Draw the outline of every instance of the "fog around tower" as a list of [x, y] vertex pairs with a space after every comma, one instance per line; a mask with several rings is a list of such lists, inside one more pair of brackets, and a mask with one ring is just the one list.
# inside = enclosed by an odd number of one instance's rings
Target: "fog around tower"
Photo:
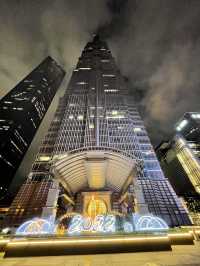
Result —
[[[163, 139], [167, 139], [172, 133], [174, 124], [183, 113], [189, 111], [200, 111], [199, 101], [200, 95], [200, 2], [196, 0], [114, 0], [27, 0], [1, 0], [0, 7], [0, 96], [4, 95], [49, 54], [62, 65], [67, 72], [65, 82], [57, 96], [62, 93], [81, 52], [87, 42], [91, 39], [92, 33], [99, 32], [107, 41], [121, 71], [137, 99], [149, 133], [155, 146]], [[57, 103], [56, 98], [51, 106], [50, 117]], [[49, 119], [46, 118], [43, 127], [47, 125]]]

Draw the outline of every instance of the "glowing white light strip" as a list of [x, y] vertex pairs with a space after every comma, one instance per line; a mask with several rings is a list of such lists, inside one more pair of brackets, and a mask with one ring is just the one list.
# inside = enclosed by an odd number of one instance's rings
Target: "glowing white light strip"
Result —
[[106, 77], [115, 77], [115, 75], [113, 74], [104, 74], [101, 76]]
[[91, 68], [89, 67], [83, 67], [79, 68], [79, 70], [91, 70]]
[[182, 120], [178, 126], [176, 128], [177, 131], [181, 131], [188, 123], [189, 122], [185, 119], [183, 120]]

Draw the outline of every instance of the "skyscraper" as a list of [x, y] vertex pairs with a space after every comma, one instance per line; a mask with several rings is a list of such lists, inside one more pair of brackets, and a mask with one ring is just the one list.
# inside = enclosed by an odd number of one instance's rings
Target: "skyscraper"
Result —
[[171, 226], [190, 224], [186, 211], [181, 204], [170, 184], [163, 174], [141, 118], [134, 103], [134, 98], [130, 96], [129, 91], [106, 43], [95, 36], [92, 42], [88, 43], [85, 47], [70, 80], [64, 96], [62, 97], [48, 132], [41, 146], [28, 178], [17, 195], [10, 208], [7, 218], [7, 223], [16, 225], [29, 218], [36, 216], [48, 217], [52, 216], [57, 218], [64, 217], [71, 217], [76, 213], [93, 217], [99, 214], [114, 213], [122, 216], [134, 212], [142, 214], [147, 214], [151, 213], [162, 218]]
[[194, 112], [188, 112], [190, 113], [185, 113], [183, 117], [176, 123], [175, 128], [175, 133], [172, 139], [168, 141], [161, 143], [156, 149], [157, 154], [161, 164], [161, 166], [167, 178], [168, 178], [176, 192], [179, 196], [183, 197], [187, 204], [194, 223], [199, 224], [200, 210], [200, 133], [200, 113]]
[[[183, 117], [176, 123], [175, 130], [175, 134], [172, 140], [161, 144], [156, 150], [162, 165], [163, 165], [163, 169], [166, 169], [166, 175], [170, 178], [172, 183], [174, 183], [174, 187], [176, 187], [178, 193], [182, 195], [187, 193], [196, 192], [200, 195], [200, 130], [200, 113], [192, 112], [188, 112], [190, 113], [185, 113]], [[174, 174], [176, 177], [176, 173], [178, 173], [176, 178], [172, 178]]]
[[176, 130], [179, 134], [179, 137], [176, 137], [176, 147], [178, 160], [179, 160], [185, 172], [193, 186], [196, 192], [200, 194], [200, 113], [194, 112], [189, 112], [184, 114], [183, 118], [180, 119], [176, 125]]
[[0, 100], [0, 168], [1, 172], [0, 187], [0, 196], [1, 198], [5, 196], [15, 174], [41, 122], [51, 103], [53, 98], [63, 79], [65, 72], [52, 58], [48, 57], [4, 97]]

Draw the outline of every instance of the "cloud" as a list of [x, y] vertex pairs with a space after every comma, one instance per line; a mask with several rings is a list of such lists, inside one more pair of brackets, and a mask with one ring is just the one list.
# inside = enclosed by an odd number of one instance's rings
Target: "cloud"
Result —
[[187, 111], [200, 111], [199, 101], [200, 93], [199, 85], [200, 81], [200, 70], [199, 66], [200, 50], [199, 46], [200, 38], [200, 5], [199, 1], [178, 0], [174, 1], [153, 0], [153, 1], [142, 0], [140, 1], [126, 1], [126, 5], [122, 7], [122, 15], [119, 11], [117, 15], [123, 19], [118, 22], [120, 24], [118, 33], [115, 32], [109, 36], [109, 43], [117, 59], [117, 62], [124, 75], [128, 78], [134, 92], [140, 92], [140, 109], [154, 144], [158, 144], [163, 139], [169, 137], [173, 134], [173, 127], [175, 122]]
[[66, 1], [62, 0], [47, 0], [43, 1], [37, 0], [9, 0], [2, 0], [0, 4], [0, 59], [0, 97], [6, 94], [19, 81], [48, 55], [50, 55], [62, 65], [67, 72], [68, 78], [72, 68], [77, 62], [82, 50], [86, 43], [91, 37], [93, 32], [101, 25], [108, 22], [110, 18], [109, 12], [106, 6], [106, 1], [98, 0], [84, 0], [74, 1], [70, 0]]
[[0, 90], [0, 97], [2, 97], [47, 56], [51, 56], [66, 70], [66, 78], [53, 101], [46, 116], [37, 133], [16, 175], [13, 185], [16, 189], [21, 182], [25, 179], [30, 169], [36, 153], [55, 110], [59, 97], [67, 87], [67, 83], [73, 68], [76, 64], [84, 46], [91, 38], [96, 29], [110, 20], [110, 14], [108, 9], [104, 0], [81, 0], [77, 1], [71, 0], [1, 0], [0, 3]]

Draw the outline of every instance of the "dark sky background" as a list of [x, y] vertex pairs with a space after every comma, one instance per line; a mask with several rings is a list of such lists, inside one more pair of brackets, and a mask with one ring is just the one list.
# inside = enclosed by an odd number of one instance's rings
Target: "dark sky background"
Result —
[[166, 139], [172, 135], [174, 123], [187, 111], [200, 111], [200, 0], [194, 0], [59, 0], [0, 0], [0, 97], [3, 96], [48, 55], [50, 55], [60, 63], [67, 72], [65, 82], [51, 105], [50, 110], [33, 143], [27, 159], [33, 158], [37, 145], [41, 139], [55, 108], [58, 98], [66, 87], [67, 82], [84, 46], [91, 38], [92, 33], [99, 32], [106, 39], [122, 73], [126, 78], [129, 85], [138, 100], [140, 110], [153, 143], [155, 147], [161, 140]]

